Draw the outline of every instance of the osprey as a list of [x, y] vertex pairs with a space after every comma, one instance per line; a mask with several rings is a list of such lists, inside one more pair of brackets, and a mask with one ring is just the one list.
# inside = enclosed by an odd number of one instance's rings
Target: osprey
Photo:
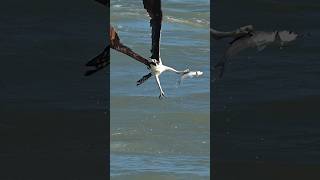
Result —
[[[180, 75], [188, 75], [191, 77], [198, 77], [204, 73], [200, 71], [191, 71], [188, 69], [181, 71], [179, 71], [169, 66], [163, 65], [160, 55], [160, 43], [161, 31], [162, 19], [161, 0], [143, 0], [143, 4], [148, 13], [150, 18], [151, 34], [152, 44], [151, 51], [151, 55], [150, 59], [145, 58], [140, 55], [132, 50], [128, 47], [121, 43], [120, 39], [115, 29], [111, 26], [109, 30], [109, 45], [103, 52], [93, 59], [86, 64], [88, 66], [93, 66], [96, 68], [93, 70], [86, 71], [86, 75], [89, 75], [101, 69], [110, 64], [109, 57], [107, 60], [107, 56], [109, 56], [109, 47], [117, 51], [127, 55], [136, 60], [142, 63], [147, 67], [150, 72], [137, 81], [137, 86], [143, 83], [151, 77], [154, 76], [160, 92], [159, 99], [165, 97], [164, 91], [161, 86], [159, 77], [162, 73], [166, 71], [170, 71]], [[110, 5], [106, 1], [100, 0], [99, 1], [106, 6]]]

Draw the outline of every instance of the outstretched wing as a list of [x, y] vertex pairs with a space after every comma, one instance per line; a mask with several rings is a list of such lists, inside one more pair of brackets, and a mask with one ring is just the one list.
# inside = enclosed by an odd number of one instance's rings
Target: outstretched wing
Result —
[[133, 51], [128, 47], [124, 45], [120, 42], [120, 39], [117, 33], [113, 27], [110, 27], [110, 47], [115, 50], [122, 53], [127, 55], [140, 62], [144, 64], [149, 67], [150, 66], [150, 62], [146, 59]]
[[[110, 64], [110, 45], [108, 45], [102, 52], [87, 63], [86, 66], [93, 67], [94, 67], [94, 69], [86, 71], [85, 76], [88, 76], [102, 69]], [[109, 1], [111, 0], [94, 0], [102, 4], [107, 7], [109, 6]]]
[[86, 64], [86, 66], [91, 66], [96, 68], [92, 70], [88, 70], [85, 74], [85, 76], [88, 76], [102, 69], [110, 64], [110, 46], [107, 46], [102, 53], [101, 53]]
[[161, 4], [161, 0], [143, 0], [144, 7], [147, 11], [151, 19], [150, 21], [150, 25], [152, 29], [152, 36], [151, 34], [152, 42], [152, 46], [151, 51], [152, 55], [151, 57], [152, 59], [156, 59], [159, 63], [161, 61], [160, 56], [160, 41], [161, 31], [162, 15]]
[[124, 45], [120, 42], [120, 39], [113, 27], [110, 27], [109, 37], [110, 41], [110, 45], [105, 48], [104, 51], [87, 63], [86, 66], [91, 66], [95, 68], [96, 69], [90, 70], [89, 70], [84, 74], [87, 76], [92, 74], [102, 69], [110, 64], [110, 48], [127, 55], [140, 62], [144, 64], [149, 67], [150, 67], [150, 63], [149, 61], [133, 51], [131, 49]]
[[[129, 48], [121, 43], [118, 35], [113, 27], [110, 27], [109, 36], [109, 40], [111, 41], [107, 43], [111, 45], [108, 45], [104, 50], [104, 51], [94, 58], [87, 63], [86, 66], [91, 66], [96, 68], [92, 70], [88, 70], [85, 74], [87, 76], [92, 74], [102, 69], [110, 64], [110, 48], [114, 49], [129, 56], [138, 61], [144, 64], [149, 67], [151, 62], [141, 56], [133, 51]], [[106, 6], [109, 6], [109, 0], [95, 0], [98, 2]]]

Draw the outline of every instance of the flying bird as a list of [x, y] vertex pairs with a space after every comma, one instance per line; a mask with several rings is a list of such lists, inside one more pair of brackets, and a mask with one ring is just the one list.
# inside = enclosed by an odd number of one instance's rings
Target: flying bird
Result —
[[244, 50], [251, 48], [255, 48], [259, 51], [263, 50], [267, 46], [271, 44], [280, 44], [281, 47], [286, 44], [290, 42], [295, 40], [298, 36], [297, 34], [291, 31], [272, 31], [274, 32], [256, 31], [254, 30], [252, 25], [248, 25], [240, 28], [237, 30], [230, 32], [221, 32], [210, 28], [211, 35], [216, 39], [227, 38], [233, 38], [223, 56], [218, 62], [215, 66], [215, 75], [214, 80], [218, 80], [222, 78], [224, 71], [226, 62], [234, 56]]
[[[151, 48], [151, 58], [145, 58], [132, 50], [127, 46], [121, 43], [120, 38], [115, 30], [111, 25], [109, 32], [109, 47], [117, 51], [127, 55], [141, 63], [145, 65], [150, 72], [137, 81], [137, 86], [143, 83], [151, 77], [154, 76], [160, 92], [159, 99], [162, 99], [165, 95], [163, 90], [161, 86], [159, 77], [162, 73], [166, 71], [170, 71], [180, 75], [184, 77], [183, 75], [188, 75], [188, 77], [198, 77], [204, 73], [200, 71], [191, 71], [188, 69], [181, 71], [179, 71], [171, 67], [163, 65], [160, 55], [160, 45], [161, 33], [162, 17], [161, 0], [143, 0], [143, 4], [149, 15], [150, 19], [152, 47]], [[87, 66], [93, 66], [96, 68], [93, 70], [87, 71], [86, 75], [89, 75], [101, 69], [109, 64], [109, 59], [107, 60], [106, 56], [109, 56], [109, 52], [108, 47], [103, 52], [89, 62], [88, 61]], [[108, 3], [104, 3], [105, 5]]]
[[163, 65], [160, 55], [160, 43], [161, 33], [162, 19], [162, 15], [161, 0], [143, 0], [143, 3], [144, 7], [147, 11], [151, 19], [150, 20], [150, 25], [152, 30], [151, 33], [152, 44], [151, 53], [151, 61], [149, 64], [150, 73], [142, 77], [137, 83], [137, 85], [140, 85], [152, 76], [156, 76], [155, 77], [160, 93], [159, 98], [161, 98], [165, 96], [161, 86], [159, 77], [163, 72], [167, 71], [171, 71], [181, 75], [183, 75], [191, 72], [187, 69], [183, 71], [178, 71], [175, 69], [171, 67]]

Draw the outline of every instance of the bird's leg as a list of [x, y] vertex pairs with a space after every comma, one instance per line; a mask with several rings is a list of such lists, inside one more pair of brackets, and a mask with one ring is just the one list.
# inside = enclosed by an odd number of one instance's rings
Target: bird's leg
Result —
[[160, 91], [159, 99], [163, 99], [161, 98], [165, 97], [164, 93], [161, 86], [159, 78], [159, 75], [155, 75], [156, 81]]
[[191, 71], [188, 69], [187, 69], [183, 71], [177, 71], [176, 69], [166, 66], [164, 66], [166, 71], [171, 71], [181, 75], [185, 74], [189, 72]]
[[150, 73], [144, 76], [139, 80], [137, 82], [137, 86], [141, 85], [143, 83], [147, 80], [152, 76], [152, 73]]

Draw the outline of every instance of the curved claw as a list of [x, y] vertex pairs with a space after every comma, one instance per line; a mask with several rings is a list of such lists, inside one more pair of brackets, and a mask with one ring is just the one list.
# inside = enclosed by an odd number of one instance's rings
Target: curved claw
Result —
[[159, 96], [160, 101], [161, 100], [166, 97], [164, 93], [162, 91]]

